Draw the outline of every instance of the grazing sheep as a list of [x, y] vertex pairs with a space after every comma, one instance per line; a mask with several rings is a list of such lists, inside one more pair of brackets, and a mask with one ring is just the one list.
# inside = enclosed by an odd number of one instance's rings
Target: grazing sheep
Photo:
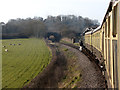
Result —
[[17, 44], [20, 45], [22, 44]]
[[8, 49], [5, 49], [6, 52], [8, 52]]
[[16, 45], [14, 44], [13, 44], [14, 46]]
[[4, 49], [6, 46], [3, 46]]

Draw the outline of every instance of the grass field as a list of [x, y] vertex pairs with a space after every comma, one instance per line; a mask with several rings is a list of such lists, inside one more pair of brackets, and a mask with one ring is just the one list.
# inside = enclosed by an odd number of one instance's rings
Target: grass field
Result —
[[[2, 87], [5, 88], [20, 88], [27, 84], [41, 72], [47, 66], [50, 61], [52, 57], [51, 51], [49, 49], [46, 45], [44, 41], [45, 40], [32, 38], [30, 39], [14, 39], [4, 40], [3, 39], [2, 44], [5, 45], [8, 50], [8, 52], [5, 52], [5, 48], [2, 48]], [[16, 44], [15, 46], [13, 45], [8, 45], [11, 44]], [[17, 45], [20, 43], [22, 45]]]

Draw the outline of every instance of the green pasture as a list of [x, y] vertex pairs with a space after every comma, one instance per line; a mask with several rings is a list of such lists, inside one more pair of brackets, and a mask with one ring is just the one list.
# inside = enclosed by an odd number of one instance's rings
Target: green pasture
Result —
[[[50, 50], [46, 45], [43, 39], [29, 38], [31, 39], [15, 39], [3, 40], [2, 42], [2, 46], [7, 46], [5, 47], [6, 48], [2, 47], [2, 87], [5, 88], [21, 88], [27, 84], [41, 72], [43, 71], [43, 69], [47, 66], [50, 61], [52, 57], [51, 51]], [[5, 51], [5, 49], [8, 49], [8, 52]], [[11, 44], [15, 44], [15, 46], [13, 45], [8, 45]], [[20, 44], [22, 45], [17, 45]]]

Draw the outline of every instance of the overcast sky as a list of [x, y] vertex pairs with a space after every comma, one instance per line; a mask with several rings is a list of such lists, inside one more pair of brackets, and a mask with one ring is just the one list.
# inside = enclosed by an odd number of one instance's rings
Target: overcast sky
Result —
[[93, 19], [97, 19], [101, 23], [108, 7], [110, 0], [0, 0], [0, 21], [7, 22], [9, 19], [24, 18], [38, 16], [45, 18], [49, 15], [57, 16], [58, 15], [74, 15], [78, 16], [87, 17]]

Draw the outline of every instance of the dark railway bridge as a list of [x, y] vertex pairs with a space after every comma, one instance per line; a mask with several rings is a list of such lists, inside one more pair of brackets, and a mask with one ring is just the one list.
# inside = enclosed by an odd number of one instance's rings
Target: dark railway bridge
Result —
[[45, 37], [46, 39], [47, 37], [49, 41], [50, 40], [53, 42], [59, 42], [61, 38], [61, 34], [54, 32], [48, 32]]

